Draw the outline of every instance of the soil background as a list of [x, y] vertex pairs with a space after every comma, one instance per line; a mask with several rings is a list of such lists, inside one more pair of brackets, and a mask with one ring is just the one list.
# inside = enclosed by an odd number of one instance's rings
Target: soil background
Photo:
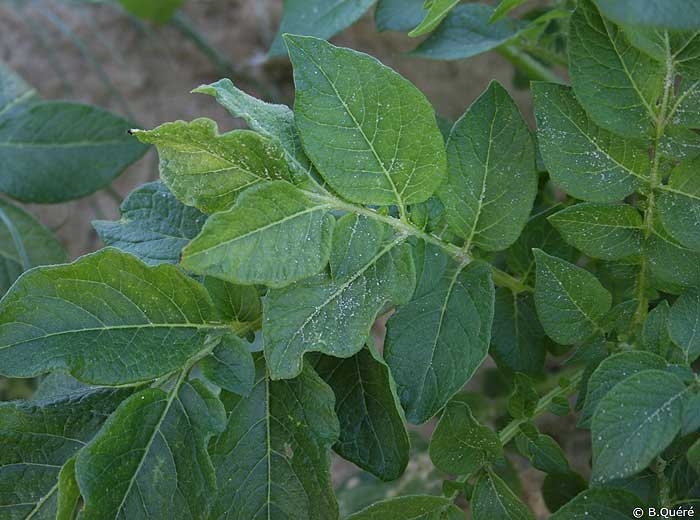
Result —
[[[293, 97], [291, 67], [286, 59], [266, 60], [266, 52], [275, 34], [281, 11], [282, 0], [190, 0], [181, 9], [186, 21], [235, 70], [221, 70], [177, 26], [143, 24], [110, 5], [44, 0], [0, 0], [0, 60], [21, 75], [47, 99], [71, 99], [102, 106], [129, 118], [139, 127], [151, 128], [163, 122], [209, 117], [218, 121], [222, 132], [243, 125], [230, 117], [211, 97], [188, 93], [195, 87], [230, 75], [239, 87], [255, 95], [264, 96], [267, 91], [275, 92], [277, 101], [292, 105]], [[371, 11], [352, 27], [333, 39], [335, 43], [369, 53], [395, 69], [419, 87], [434, 105], [441, 116], [455, 121], [494, 78], [511, 91], [528, 120], [532, 121], [530, 93], [515, 89], [512, 84], [513, 70], [509, 63], [495, 53], [457, 62], [438, 62], [418, 59], [405, 55], [417, 42], [401, 34], [376, 31]], [[72, 259], [98, 248], [102, 245], [89, 223], [94, 219], [117, 219], [119, 200], [140, 184], [157, 178], [157, 156], [152, 150], [113, 183], [111, 193], [104, 190], [82, 200], [51, 206], [30, 206], [30, 210], [57, 233]], [[521, 470], [525, 498], [541, 518], [547, 514], [539, 490], [543, 475], [522, 465]], [[335, 466], [336, 480], [353, 471], [341, 464]], [[562, 441], [563, 432], [549, 432]], [[579, 446], [573, 450], [587, 452]], [[561, 425], [561, 418], [552, 423]]]

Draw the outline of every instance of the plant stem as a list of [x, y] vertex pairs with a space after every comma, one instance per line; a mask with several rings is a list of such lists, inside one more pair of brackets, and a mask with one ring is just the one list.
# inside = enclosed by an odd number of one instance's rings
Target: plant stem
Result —
[[512, 44], [500, 46], [496, 51], [508, 60], [517, 68], [532, 80], [537, 81], [543, 81], [562, 84], [566, 81], [556, 73], [528, 54]]

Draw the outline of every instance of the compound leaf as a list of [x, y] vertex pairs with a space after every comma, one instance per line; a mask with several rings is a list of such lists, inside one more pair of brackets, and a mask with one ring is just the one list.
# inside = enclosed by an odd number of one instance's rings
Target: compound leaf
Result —
[[37, 268], [23, 275], [0, 302], [0, 372], [11, 377], [31, 377], [53, 369], [68, 369], [74, 377], [84, 382], [105, 385], [122, 385], [150, 380], [181, 367], [190, 357], [203, 348], [205, 339], [211, 328], [205, 321], [212, 315], [211, 301], [205, 289], [174, 266], [166, 265], [150, 268], [132, 256], [108, 247], [68, 265]]
[[349, 49], [339, 48], [316, 38], [286, 35], [286, 40], [293, 65], [296, 90], [295, 117], [304, 148], [325, 181], [341, 196], [353, 202], [380, 205], [404, 205], [422, 202], [430, 197], [445, 177], [446, 154], [443, 139], [437, 124], [433, 108], [421, 92], [408, 81], [370, 56]]
[[415, 423], [425, 422], [442, 408], [453, 395], [468, 381], [487, 355], [494, 312], [494, 291], [490, 268], [486, 263], [475, 261], [466, 266], [456, 264], [434, 246], [428, 244], [419, 255], [425, 257], [422, 274], [412, 301], [400, 307], [388, 322], [384, 355], [396, 381], [399, 395], [409, 421]]
[[643, 370], [617, 383], [600, 401], [592, 420], [593, 461], [592, 480], [602, 482], [634, 475], [646, 467], [672, 442], [682, 425], [684, 401], [687, 394], [687, 388], [676, 376], [668, 372], [659, 370]]
[[214, 464], [219, 485], [212, 517], [233, 520], [260, 520], [272, 518], [323, 520], [338, 518], [338, 509], [333, 492], [330, 475], [330, 447], [338, 440], [339, 428], [334, 409], [334, 397], [332, 391], [310, 367], [306, 367], [296, 379], [271, 382], [267, 377], [263, 356], [257, 356], [255, 384], [248, 398], [224, 393], [223, 398], [229, 416], [226, 430], [212, 441], [209, 450]]
[[400, 406], [387, 365], [370, 345], [346, 360], [322, 355], [313, 367], [333, 390], [335, 395], [335, 409], [340, 425], [340, 437], [334, 449], [338, 454], [384, 481], [396, 480], [403, 474], [409, 459], [409, 440]]
[[668, 233], [682, 245], [696, 251], [700, 251], [700, 177], [698, 173], [700, 166], [700, 159], [683, 162], [672, 171], [668, 184], [660, 186], [661, 194], [658, 200], [658, 209], [661, 221]]
[[350, 357], [362, 348], [377, 314], [389, 303], [400, 304], [409, 300], [415, 286], [415, 270], [410, 249], [403, 236], [394, 234], [387, 225], [356, 215], [346, 215], [338, 221], [334, 235], [330, 263], [330, 271], [279, 289], [270, 290], [264, 299], [263, 333], [265, 354], [272, 379], [284, 379], [296, 376], [301, 371], [303, 356], [305, 352], [319, 352], [338, 357]]
[[276, 37], [269, 52], [269, 56], [281, 56], [286, 54], [283, 38], [287, 33], [294, 34], [302, 34], [327, 39], [353, 24], [357, 20], [374, 4], [375, 0], [341, 0], [329, 3], [325, 0], [284, 0], [284, 8], [281, 23]]
[[424, 495], [409, 495], [380, 501], [348, 517], [347, 520], [404, 520], [409, 518], [413, 520], [464, 520], [464, 512], [454, 505], [451, 499], [444, 497]]
[[215, 122], [204, 117], [190, 122], [178, 121], [164, 124], [150, 131], [137, 130], [133, 132], [141, 141], [156, 145], [160, 158], [160, 176], [175, 196], [186, 205], [194, 206], [207, 213], [226, 210], [232, 206], [243, 191], [250, 187], [274, 180], [290, 180], [290, 175], [284, 155], [279, 145], [256, 133], [248, 130], [236, 130], [220, 135]]
[[643, 237], [643, 222], [640, 213], [632, 206], [625, 204], [608, 204], [582, 203], [567, 208], [549, 217], [549, 220], [564, 238], [568, 242], [590, 257], [608, 260], [618, 260], [631, 256], [640, 254]]
[[447, 141], [448, 165], [448, 180], [438, 189], [438, 196], [445, 206], [447, 220], [453, 231], [465, 239], [465, 247], [474, 245], [489, 251], [505, 249], [517, 239], [526, 223], [537, 191], [537, 176], [535, 165], [534, 145], [529, 130], [512, 98], [500, 84], [492, 82], [489, 87], [471, 106], [454, 126]]
[[482, 474], [476, 483], [472, 494], [471, 503], [472, 519], [477, 520], [492, 520], [496, 518], [506, 520], [534, 520], [534, 515], [499, 476], [490, 471]]
[[206, 518], [216, 486], [215, 474], [206, 449], [207, 440], [213, 434], [224, 429], [225, 411], [220, 401], [197, 381], [185, 383], [180, 378], [169, 393], [157, 388], [148, 388], [138, 392], [122, 403], [106, 422], [94, 439], [79, 453], [76, 464], [76, 477], [85, 502], [81, 517], [85, 519], [124, 518]]
[[468, 404], [458, 399], [454, 399], [448, 403], [435, 431], [432, 436], [429, 449], [430, 457], [436, 467], [445, 472], [456, 475], [469, 475], [483, 467], [496, 461], [502, 454], [502, 446], [497, 434], [487, 427], [478, 422], [474, 417]]
[[214, 214], [206, 222], [200, 234], [182, 252], [182, 266], [196, 273], [212, 276], [243, 285], [262, 284], [278, 287], [317, 274], [328, 262], [334, 219], [328, 212], [328, 207], [311, 201], [298, 189], [285, 181], [275, 181], [247, 190], [229, 211]]
[[692, 288], [685, 291], [676, 301], [671, 308], [668, 317], [668, 328], [671, 339], [683, 352], [685, 363], [692, 363], [700, 354], [700, 290], [696, 288]]
[[656, 102], [662, 90], [665, 67], [631, 44], [624, 31], [602, 17], [591, 0], [583, 0], [579, 4], [570, 21], [569, 58], [571, 78], [576, 97], [589, 115], [598, 125], [620, 136], [642, 139], [647, 137], [656, 124]]
[[536, 249], [537, 274], [534, 299], [538, 315], [547, 335], [557, 342], [563, 344], [573, 344], [584, 341], [594, 334], [602, 331], [601, 327], [602, 321], [612, 305], [612, 296], [590, 272]]
[[570, 88], [558, 84], [536, 83], [533, 88], [538, 129], [538, 141], [544, 162], [554, 182], [574, 197], [595, 202], [614, 202], [622, 199], [633, 192], [646, 180], [649, 170], [648, 152], [644, 147], [617, 137], [594, 124], [578, 103]]
[[182, 205], [161, 181], [156, 181], [141, 186], [129, 194], [121, 206], [121, 219], [115, 222], [101, 220], [93, 221], [93, 226], [105, 244], [135, 255], [149, 265], [158, 265], [164, 263], [178, 264], [182, 248], [200, 232], [206, 218], [198, 209]]

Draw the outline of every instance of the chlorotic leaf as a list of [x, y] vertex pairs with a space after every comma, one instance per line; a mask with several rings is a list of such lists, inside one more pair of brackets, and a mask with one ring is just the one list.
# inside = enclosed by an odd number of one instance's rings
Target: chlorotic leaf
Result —
[[293, 112], [288, 106], [284, 105], [266, 103], [250, 95], [235, 87], [231, 80], [223, 79], [209, 85], [202, 85], [192, 92], [211, 95], [235, 117], [240, 117], [244, 119], [251, 129], [279, 144], [283, 151], [290, 169], [296, 177], [305, 177], [312, 168], [308, 158], [303, 150], [297, 129], [295, 125]]
[[0, 114], [0, 170], [4, 171], [0, 179], [0, 191], [22, 202], [55, 203], [80, 198], [107, 186], [128, 166], [138, 160], [148, 149], [127, 134], [130, 123], [115, 115], [96, 107], [66, 102], [40, 102], [32, 105], [23, 110]]
[[194, 206], [207, 213], [229, 209], [243, 191], [252, 186], [274, 180], [290, 180], [290, 174], [282, 151], [278, 144], [250, 130], [237, 130], [219, 135], [215, 121], [202, 118], [190, 122], [178, 121], [164, 124], [150, 131], [134, 130], [134, 135], [144, 142], [156, 145], [160, 158], [160, 174], [162, 179], [175, 196], [186, 205]]
[[436, 30], [410, 54], [424, 58], [439, 60], [455, 60], [467, 58], [495, 49], [517, 37], [526, 24], [512, 19], [501, 19], [493, 23], [489, 22], [495, 11], [492, 6], [476, 3], [470, 3], [456, 6]]
[[336, 411], [340, 425], [340, 437], [334, 448], [338, 454], [384, 481], [395, 480], [403, 474], [409, 459], [409, 440], [403, 420], [403, 416], [388, 367], [370, 345], [345, 360], [322, 355], [313, 367], [334, 391]]
[[149, 265], [158, 265], [164, 263], [179, 263], [181, 249], [200, 232], [207, 217], [198, 210], [184, 205], [178, 201], [161, 181], [145, 184], [130, 193], [121, 206], [121, 220], [114, 222], [101, 220], [93, 221], [93, 226], [105, 244], [135, 255]]
[[223, 429], [225, 422], [225, 412], [222, 404], [203, 385], [179, 380], [168, 393], [156, 388], [148, 388], [138, 392], [122, 403], [106, 422], [94, 439], [79, 453], [76, 464], [76, 477], [85, 502], [81, 515], [83, 519], [126, 518], [200, 518], [207, 516], [216, 487], [214, 470], [206, 449], [206, 442], [211, 435]]
[[494, 290], [489, 266], [481, 262], [473, 262], [466, 266], [456, 264], [435, 247], [426, 245], [422, 254], [425, 258], [422, 274], [412, 301], [400, 307], [388, 322], [384, 354], [396, 380], [399, 396], [409, 421], [413, 423], [425, 422], [439, 411], [456, 392], [468, 381], [487, 355], [494, 312]]
[[578, 427], [590, 427], [591, 421], [601, 401], [610, 390], [619, 382], [641, 371], [653, 369], [661, 370], [665, 369], [667, 364], [663, 358], [650, 352], [636, 351], [629, 351], [612, 355], [601, 362], [588, 380], [584, 404], [579, 416]]
[[534, 520], [534, 515], [520, 500], [500, 477], [491, 472], [485, 472], [477, 481], [471, 497], [471, 511], [473, 520], [492, 520], [496, 518], [506, 520]]
[[389, 303], [400, 304], [409, 300], [415, 286], [415, 270], [410, 249], [403, 235], [393, 233], [386, 224], [354, 215], [346, 215], [339, 220], [335, 230], [330, 261], [330, 271], [279, 289], [270, 290], [264, 299], [263, 343], [272, 379], [284, 379], [296, 376], [301, 371], [303, 356], [305, 352], [318, 352], [338, 357], [348, 357], [361, 350], [377, 315]]
[[261, 284], [277, 287], [317, 274], [328, 262], [334, 219], [326, 205], [313, 202], [291, 184], [277, 180], [246, 191], [229, 211], [214, 214], [206, 222], [200, 234], [182, 252], [182, 265], [193, 272], [223, 279], [230, 282], [244, 285]]
[[378, 502], [348, 517], [347, 520], [404, 520], [408, 519], [415, 520], [463, 520], [464, 514], [449, 498], [436, 496], [422, 495], [410, 495], [388, 499]]
[[648, 151], [643, 147], [617, 137], [594, 124], [575, 99], [570, 88], [556, 84], [536, 83], [533, 88], [538, 129], [538, 140], [543, 159], [554, 182], [574, 197], [595, 202], [614, 202], [622, 199], [636, 190], [646, 179], [649, 169]]
[[644, 504], [631, 492], [620, 489], [611, 489], [597, 487], [584, 490], [549, 518], [553, 520], [629, 520], [631, 511], [645, 511], [641, 508]]
[[659, 370], [644, 370], [623, 380], [613, 387], [600, 401], [592, 420], [591, 432], [593, 444], [593, 458], [592, 481], [603, 482], [636, 474], [650, 464], [673, 440], [681, 427], [683, 414], [684, 400], [687, 395], [687, 388], [676, 376], [668, 372]]
[[296, 89], [295, 118], [304, 148], [325, 181], [341, 196], [351, 201], [366, 204], [402, 206], [421, 202], [429, 198], [445, 177], [446, 154], [443, 141], [432, 106], [418, 89], [395, 72], [369, 56], [349, 49], [339, 48], [316, 38], [286, 35], [286, 40], [293, 66]]
[[436, 28], [440, 23], [461, 0], [433, 0], [425, 17], [420, 24], [407, 34], [410, 36], [415, 37], [426, 34]]
[[330, 3], [324, 0], [284, 0], [284, 8], [280, 28], [269, 52], [270, 56], [279, 56], [285, 54], [283, 36], [288, 33], [301, 34], [327, 39], [353, 24], [357, 20], [374, 4], [375, 0], [342, 0]]
[[700, 25], [700, 6], [691, 1], [683, 0], [595, 0], [598, 6], [606, 17], [610, 18], [621, 24], [680, 30], [696, 30]]
[[700, 159], [683, 162], [672, 171], [668, 184], [660, 186], [661, 194], [658, 200], [658, 209], [661, 221], [668, 233], [684, 246], [696, 251], [700, 251], [700, 182], [698, 174], [700, 167]]
[[567, 208], [549, 217], [549, 221], [556, 227], [565, 240], [590, 257], [608, 260], [618, 260], [631, 256], [640, 254], [643, 235], [643, 222], [640, 213], [630, 205], [622, 204], [608, 204], [582, 203]]
[[495, 462], [502, 454], [502, 446], [497, 434], [487, 427], [478, 422], [474, 417], [469, 406], [465, 402], [455, 399], [448, 403], [436, 429], [433, 433], [430, 444], [430, 458], [439, 469], [447, 473], [457, 475], [469, 475], [488, 464]]
[[602, 319], [611, 308], [612, 296], [591, 273], [558, 258], [549, 255], [540, 250], [534, 250], [537, 263], [537, 276], [534, 299], [538, 315], [547, 335], [557, 342], [563, 344], [572, 344], [581, 342], [598, 332], [602, 332], [601, 327]]
[[603, 18], [591, 0], [580, 1], [571, 19], [569, 34], [569, 62], [573, 88], [579, 101], [593, 120], [600, 126], [620, 136], [641, 139], [647, 137], [656, 124], [656, 102], [662, 91], [665, 66], [631, 45], [623, 30]]
[[61, 244], [54, 235], [31, 215], [19, 207], [0, 199], [0, 297], [5, 293], [24, 270], [35, 266], [55, 264], [65, 262], [66, 256]]
[[516, 240], [526, 223], [537, 191], [537, 175], [535, 167], [534, 145], [529, 130], [516, 105], [505, 89], [496, 82], [492, 82], [488, 89], [478, 98], [454, 126], [447, 143], [448, 163], [448, 179], [438, 190], [438, 195], [445, 207], [447, 221], [455, 233], [464, 238], [466, 247], [474, 245], [489, 251], [506, 249]]
[[533, 298], [531, 294], [516, 294], [506, 288], [497, 288], [495, 296], [494, 318], [490, 351], [499, 366], [507, 370], [534, 375], [541, 373], [543, 369], [546, 352], [545, 345], [545, 333], [537, 317]]
[[227, 334], [222, 339], [220, 344], [214, 349], [212, 353], [200, 361], [199, 365], [204, 376], [210, 381], [225, 390], [241, 395], [248, 395], [254, 383], [255, 369], [252, 356], [249, 348], [241, 338], [231, 334]]
[[295, 380], [271, 381], [267, 378], [263, 356], [256, 356], [256, 382], [249, 396], [245, 398], [224, 392], [223, 398], [229, 417], [226, 430], [212, 441], [209, 448], [219, 484], [211, 517], [233, 520], [260, 520], [272, 518], [323, 520], [338, 518], [338, 508], [333, 492], [330, 474], [330, 448], [338, 439], [339, 429], [334, 410], [333, 392], [309, 366]]
[[696, 288], [692, 288], [685, 291], [676, 301], [671, 308], [668, 317], [668, 328], [671, 339], [683, 352], [685, 362], [688, 364], [692, 362], [700, 356], [700, 290]]
[[30, 402], [17, 401], [0, 404], [0, 501], [0, 509], [7, 518], [55, 518], [62, 501], [58, 491], [67, 484], [61, 477], [63, 465], [81, 449], [93, 437], [107, 417], [132, 391], [131, 389], [98, 389], [86, 388], [61, 397]]
[[105, 385], [121, 385], [151, 380], [179, 368], [193, 355], [203, 349], [206, 336], [212, 329], [205, 322], [212, 312], [210, 299], [205, 289], [174, 266], [166, 265], [150, 268], [131, 255], [109, 248], [81, 258], [73, 264], [39, 268], [24, 274], [0, 302], [0, 372], [11, 377], [31, 377], [53, 369], [68, 369], [74, 377], [84, 382]]

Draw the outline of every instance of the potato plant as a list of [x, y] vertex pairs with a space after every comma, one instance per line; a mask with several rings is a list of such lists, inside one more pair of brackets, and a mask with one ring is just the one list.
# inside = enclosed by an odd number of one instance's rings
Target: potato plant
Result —
[[[688, 516], [700, 495], [700, 383], [695, 370], [700, 351], [700, 53], [699, 12], [694, 2], [581, 0], [567, 17], [569, 86], [551, 81], [532, 84], [537, 130], [533, 133], [505, 88], [494, 81], [452, 126], [439, 125], [431, 104], [410, 82], [368, 55], [310, 36], [284, 34], [280, 41], [293, 62], [295, 90], [294, 109], [257, 100], [225, 79], [194, 91], [211, 96], [250, 128], [221, 133], [211, 119], [169, 122], [151, 130], [131, 129], [134, 139], [158, 147], [161, 180], [137, 188], [123, 203], [121, 220], [93, 223], [107, 247], [68, 264], [35, 267], [22, 274], [0, 302], [0, 373], [10, 377], [43, 377], [33, 399], [0, 404], [0, 516], [10, 518], [120, 518], [339, 519], [330, 468], [332, 451], [383, 482], [400, 478], [410, 460], [408, 426], [436, 420], [427, 453], [445, 477], [443, 494], [410, 494], [377, 501], [347, 519], [465, 519], [465, 501], [474, 520], [535, 518], [520, 496], [510, 463], [516, 453], [546, 475], [541, 491], [553, 520], [630, 518], [656, 511]], [[543, 415], [575, 416], [579, 428], [591, 431], [591, 469], [575, 466], [556, 440], [539, 429]], [[494, 415], [483, 412], [488, 397], [462, 391], [490, 354], [501, 382], [513, 390]], [[20, 155], [4, 160], [0, 188], [19, 199], [22, 176], [11, 175]], [[417, 31], [440, 30], [440, 17], [457, 3], [436, 1]], [[388, 320], [383, 342], [370, 332], [380, 317]], [[15, 94], [2, 82], [0, 107]], [[85, 157], [94, 170], [100, 157]]]

